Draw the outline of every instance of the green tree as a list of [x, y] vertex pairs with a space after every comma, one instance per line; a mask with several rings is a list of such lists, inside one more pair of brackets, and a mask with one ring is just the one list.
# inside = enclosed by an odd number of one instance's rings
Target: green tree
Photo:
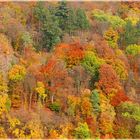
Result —
[[129, 129], [132, 133], [133, 138], [139, 138], [140, 136], [140, 107], [138, 103], [134, 103], [130, 101], [126, 101], [128, 102], [124, 102], [120, 104], [117, 108], [118, 112], [122, 114], [120, 115], [124, 118], [122, 119], [126, 119], [128, 124], [129, 125], [124, 126]]
[[135, 129], [134, 138], [140, 138], [140, 124], [139, 124], [135, 126]]
[[127, 21], [126, 24], [125, 29], [124, 27], [124, 32], [121, 32], [120, 35], [120, 42], [122, 46], [127, 46], [133, 44], [138, 44], [139, 40], [140, 32], [140, 20], [134, 27], [131, 21]]
[[55, 45], [61, 41], [61, 38], [62, 32], [58, 25], [58, 22], [54, 16], [52, 18], [51, 15], [48, 15], [48, 19], [47, 17], [45, 24], [44, 22], [44, 25], [42, 29], [43, 33], [43, 39], [44, 43], [43, 43], [44, 45], [43, 46], [47, 48], [48, 51], [52, 50]]
[[130, 102], [125, 102], [120, 105], [121, 110], [120, 111], [122, 112], [122, 116], [127, 118], [132, 119], [138, 122], [140, 122], [140, 108], [139, 104], [134, 103]]
[[69, 11], [67, 20], [66, 24], [67, 26], [66, 31], [70, 34], [76, 30], [77, 28], [77, 18], [75, 10], [72, 8], [70, 8]]
[[126, 52], [129, 56], [130, 55], [134, 57], [139, 55], [140, 53], [140, 45], [132, 44], [134, 45], [130, 45], [126, 48]]
[[100, 10], [96, 10], [98, 9], [94, 10], [92, 14], [95, 19], [102, 22], [106, 22], [110, 24], [114, 29], [121, 27], [125, 27], [123, 26], [127, 23], [125, 21], [118, 16], [110, 14], [111, 13], [105, 13], [104, 11]]
[[95, 90], [92, 91], [90, 98], [91, 104], [92, 102], [93, 112], [97, 114], [100, 112], [100, 97], [98, 92], [99, 91], [95, 89]]
[[59, 21], [59, 25], [62, 30], [66, 30], [67, 23], [66, 25], [66, 23], [68, 19], [69, 7], [68, 9], [67, 2], [66, 1], [62, 1], [60, 2], [59, 3], [59, 4], [56, 10], [55, 16], [56, 15], [57, 16]]
[[33, 41], [31, 36], [29, 32], [23, 32], [21, 38], [21, 40], [24, 46], [28, 45], [33, 44]]
[[74, 134], [75, 138], [82, 139], [90, 138], [91, 136], [90, 131], [88, 127], [87, 123], [78, 123], [78, 127], [76, 128], [75, 129], [75, 133]]
[[43, 48], [46, 48], [49, 52], [53, 47], [53, 46], [60, 42], [61, 40], [62, 32], [59, 26], [59, 22], [57, 17], [54, 15], [52, 13], [49, 9], [44, 6], [42, 2], [39, 2], [35, 8], [34, 12], [35, 16], [40, 24], [41, 24], [41, 27], [40, 27], [43, 34], [42, 41]]
[[89, 29], [90, 26], [89, 21], [86, 15], [85, 10], [84, 10], [80, 8], [79, 7], [76, 11], [77, 21], [77, 29], [81, 30], [85, 30]]
[[50, 104], [49, 108], [53, 111], [58, 112], [60, 111], [61, 107], [59, 102], [55, 102], [51, 104]]
[[99, 69], [101, 64], [103, 64], [103, 60], [97, 57], [95, 53], [91, 51], [87, 51], [86, 53], [85, 51], [85, 56], [82, 62], [82, 66], [96, 79], [98, 79], [98, 75], [99, 75], [98, 69]]

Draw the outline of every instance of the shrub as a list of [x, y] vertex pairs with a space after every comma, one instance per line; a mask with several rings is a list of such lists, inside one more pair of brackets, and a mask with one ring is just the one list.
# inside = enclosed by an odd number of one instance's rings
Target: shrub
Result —
[[49, 108], [53, 111], [58, 112], [60, 111], [60, 107], [61, 108], [59, 103], [57, 102], [53, 102], [55, 103], [50, 104]]

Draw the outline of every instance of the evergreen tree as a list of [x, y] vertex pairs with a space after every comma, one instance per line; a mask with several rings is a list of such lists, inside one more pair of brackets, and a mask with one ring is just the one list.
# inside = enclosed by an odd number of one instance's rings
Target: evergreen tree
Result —
[[44, 6], [42, 2], [39, 2], [37, 6], [35, 8], [35, 17], [39, 20], [37, 21], [41, 22], [41, 30], [43, 34], [42, 40], [43, 48], [46, 48], [49, 52], [53, 47], [54, 45], [61, 41], [61, 37], [62, 33], [61, 29], [59, 28], [59, 24], [58, 20], [56, 16], [52, 14], [51, 10], [50, 10], [45, 7]]
[[44, 24], [43, 25], [42, 29], [43, 33], [44, 37], [43, 35], [44, 47], [46, 47], [49, 52], [53, 47], [54, 46], [61, 41], [61, 36], [62, 32], [60, 28], [59, 27], [58, 21], [57, 21], [56, 17], [52, 15], [48, 12], [48, 15], [46, 20]]
[[57, 8], [55, 16], [56, 15], [57, 16], [59, 21], [59, 25], [62, 30], [65, 30], [67, 25], [66, 24], [66, 23], [68, 19], [69, 8], [68, 7], [66, 1], [63, 1], [59, 2], [59, 4]]
[[79, 8], [79, 10], [78, 8], [76, 12], [77, 20], [77, 29], [82, 30], [84, 30], [89, 29], [90, 25], [89, 26], [89, 22], [87, 18], [86, 14], [84, 10]]
[[66, 31], [70, 34], [76, 30], [77, 28], [77, 18], [75, 10], [72, 8], [70, 10], [69, 8], [68, 18], [66, 23], [67, 29], [66, 27]]

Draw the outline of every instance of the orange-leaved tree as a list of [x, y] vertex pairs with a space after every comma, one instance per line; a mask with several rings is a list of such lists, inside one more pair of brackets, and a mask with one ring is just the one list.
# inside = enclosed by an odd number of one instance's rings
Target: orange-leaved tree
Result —
[[122, 102], [129, 101], [129, 99], [126, 95], [124, 90], [119, 90], [112, 98], [110, 102], [112, 106], [117, 106], [121, 104]]
[[99, 72], [99, 81], [98, 85], [101, 90], [106, 94], [108, 94], [106, 95], [113, 93], [111, 92], [116, 91], [120, 89], [120, 83], [118, 77], [116, 73], [112, 67], [113, 66], [111, 66], [107, 64], [104, 64], [100, 67]]
[[79, 65], [84, 56], [84, 50], [83, 46], [79, 43], [66, 44], [62, 43], [58, 45], [55, 50], [55, 53], [57, 57], [62, 59], [66, 61], [67, 65], [67, 67], [72, 67], [76, 65]]
[[43, 66], [42, 65], [41, 71], [43, 74], [45, 78], [46, 84], [46, 86], [45, 84], [47, 90], [51, 93], [51, 101], [53, 104], [54, 99], [54, 95], [58, 92], [59, 89], [63, 88], [63, 86], [65, 82], [65, 77], [67, 76], [67, 72], [63, 63], [55, 58], [50, 58], [52, 59], [49, 59], [47, 64]]

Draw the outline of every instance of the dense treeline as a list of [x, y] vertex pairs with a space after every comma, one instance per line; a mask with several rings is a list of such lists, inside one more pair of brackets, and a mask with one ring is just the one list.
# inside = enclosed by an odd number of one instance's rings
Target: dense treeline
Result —
[[0, 3], [0, 95], [0, 138], [48, 138], [52, 139], [59, 138], [76, 138], [80, 139], [93, 138], [140, 138], [140, 46], [140, 2], [116, 2], [114, 5], [110, 3], [86, 2], [70, 2], [62, 1], [60, 2], [8, 2]]

